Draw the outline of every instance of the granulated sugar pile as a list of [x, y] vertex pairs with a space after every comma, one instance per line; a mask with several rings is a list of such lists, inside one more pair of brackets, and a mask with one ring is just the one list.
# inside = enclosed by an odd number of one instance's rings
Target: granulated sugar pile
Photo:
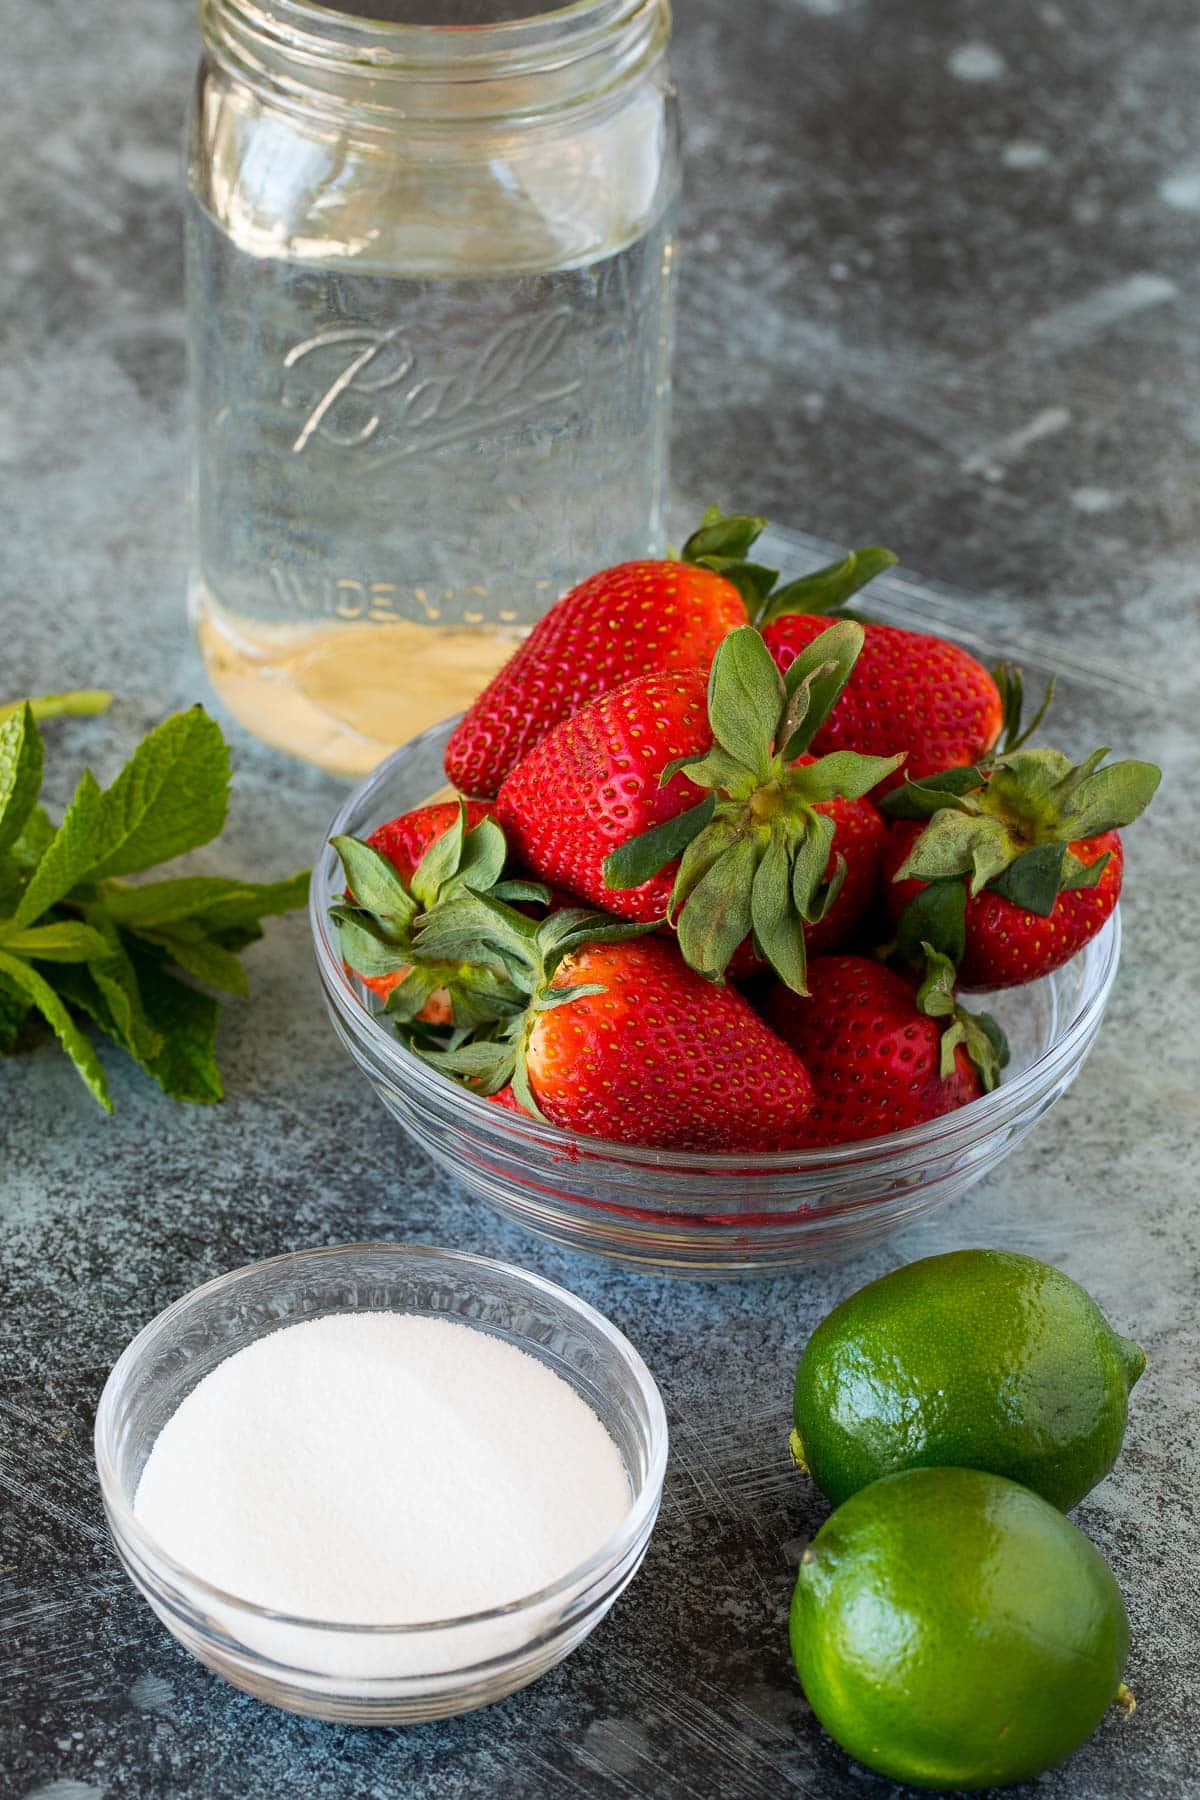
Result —
[[586, 1403], [545, 1364], [500, 1339], [457, 1322], [382, 1312], [326, 1317], [282, 1328], [234, 1354], [203, 1379], [168, 1421], [153, 1447], [137, 1490], [134, 1512], [161, 1547], [193, 1573], [243, 1599], [294, 1615], [343, 1623], [402, 1624], [450, 1618], [513, 1602], [555, 1581], [592, 1555], [615, 1531], [631, 1506], [630, 1484], [613, 1439]]

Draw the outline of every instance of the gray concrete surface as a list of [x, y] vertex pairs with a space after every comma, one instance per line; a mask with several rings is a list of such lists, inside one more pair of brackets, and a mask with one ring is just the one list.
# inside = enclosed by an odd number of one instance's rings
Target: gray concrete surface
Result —
[[[307, 1795], [702, 1800], [883, 1796], [895, 1790], [849, 1762], [812, 1719], [789, 1670], [783, 1625], [798, 1548], [824, 1511], [785, 1457], [791, 1366], [809, 1330], [835, 1299], [900, 1260], [968, 1243], [1017, 1247], [1062, 1264], [1149, 1350], [1124, 1460], [1078, 1515], [1112, 1561], [1130, 1605], [1138, 1710], [1035, 1785], [1043, 1800], [1171, 1800], [1200, 1793], [1196, 1716], [1197, 1546], [1197, 936], [1193, 915], [1200, 511], [1200, 28], [1186, 0], [1043, 0], [1000, 8], [975, 0], [682, 0], [676, 63], [687, 112], [689, 169], [674, 472], [679, 519], [713, 495], [838, 541], [891, 541], [909, 564], [965, 592], [961, 620], [1065, 672], [1060, 735], [1081, 752], [1099, 740], [1165, 762], [1169, 780], [1149, 822], [1130, 836], [1126, 957], [1100, 1045], [1074, 1090], [1000, 1172], [963, 1201], [859, 1260], [769, 1283], [707, 1287], [638, 1277], [556, 1252], [472, 1204], [426, 1164], [370, 1098], [326, 1027], [302, 919], [284, 921], [250, 957], [254, 999], [230, 1009], [220, 1045], [230, 1093], [220, 1109], [175, 1110], [106, 1052], [118, 1116], [104, 1121], [49, 1043], [0, 1066], [0, 1795], [5, 1800]], [[454, 1723], [379, 1734], [317, 1725], [270, 1712], [204, 1673], [159, 1627], [117, 1568], [103, 1528], [91, 1460], [91, 1415], [107, 1370], [132, 1333], [168, 1301], [219, 1270], [289, 1247], [380, 1235], [459, 1244], [524, 1262], [584, 1293], [633, 1336], [664, 1386], [675, 1444], [662, 1519], [642, 1574], [609, 1620], [569, 1663], [508, 1703]], [[52, 797], [62, 802], [83, 758], [108, 776], [151, 722], [206, 692], [184, 625], [184, 407], [177, 143], [195, 43], [184, 0], [130, 0], [99, 12], [9, 0], [3, 9], [0, 366], [0, 694], [104, 681], [122, 696], [109, 720], [51, 731]], [[309, 859], [341, 789], [231, 730], [237, 773], [232, 827], [210, 865], [275, 876]]]

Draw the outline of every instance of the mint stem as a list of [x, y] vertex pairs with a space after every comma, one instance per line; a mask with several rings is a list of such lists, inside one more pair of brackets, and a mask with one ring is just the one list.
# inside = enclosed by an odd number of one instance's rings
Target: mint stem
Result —
[[[84, 689], [30, 698], [28, 702], [34, 717], [37, 721], [61, 717], [88, 717], [103, 714], [112, 703], [113, 694], [106, 690]], [[23, 699], [0, 704], [0, 722], [17, 711], [27, 702]]]

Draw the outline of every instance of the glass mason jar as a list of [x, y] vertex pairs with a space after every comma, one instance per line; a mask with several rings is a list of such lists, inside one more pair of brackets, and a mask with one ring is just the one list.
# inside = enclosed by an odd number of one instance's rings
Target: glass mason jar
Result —
[[232, 711], [264, 739], [345, 774], [365, 771], [399, 742], [467, 703], [564, 588], [605, 563], [662, 551], [678, 134], [666, 63], [668, 0], [578, 0], [564, 8], [514, 0], [349, 0], [341, 12], [291, 0], [202, 0], [203, 53], [191, 120], [187, 238], [194, 432], [194, 554], [189, 606], [209, 677]]

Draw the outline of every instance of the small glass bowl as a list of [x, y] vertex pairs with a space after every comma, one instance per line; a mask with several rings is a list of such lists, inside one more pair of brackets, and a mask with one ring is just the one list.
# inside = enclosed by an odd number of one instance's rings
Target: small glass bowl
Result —
[[[494, 1702], [534, 1680], [577, 1647], [609, 1610], [643, 1560], [659, 1509], [669, 1440], [661, 1395], [642, 1358], [606, 1318], [559, 1286], [493, 1259], [431, 1247], [377, 1243], [308, 1250], [259, 1262], [212, 1280], [171, 1305], [141, 1331], [118, 1360], [102, 1392], [95, 1427], [96, 1462], [110, 1533], [126, 1572], [168, 1630], [201, 1661], [239, 1688], [288, 1711], [345, 1723], [394, 1725], [451, 1716]], [[166, 1555], [133, 1512], [137, 1486], [156, 1437], [188, 1392], [220, 1361], [281, 1325], [354, 1310], [389, 1310], [455, 1319], [493, 1333], [543, 1361], [576, 1390], [611, 1432], [632, 1487], [629, 1510], [619, 1530], [590, 1559], [547, 1588], [494, 1610], [446, 1620], [400, 1626], [337, 1624], [283, 1615], [216, 1588]]]
[[[1037, 983], [978, 998], [1008, 1035], [1013, 1058], [998, 1090], [931, 1123], [856, 1144], [805, 1152], [723, 1155], [661, 1151], [582, 1137], [499, 1108], [437, 1073], [406, 1049], [367, 991], [345, 968], [327, 911], [345, 887], [340, 866], [326, 842], [314, 857], [310, 917], [318, 965], [333, 1026], [383, 1102], [430, 1156], [498, 1210], [555, 1242], [663, 1273], [715, 1277], [803, 1266], [849, 1253], [957, 1197], [995, 1167], [1072, 1084], [1094, 1042], [1116, 973], [1121, 939], [1118, 915], [1069, 964]], [[348, 797], [327, 832], [366, 837], [377, 825], [428, 799], [443, 781], [442, 755], [456, 720], [450, 720], [402, 745]]]

